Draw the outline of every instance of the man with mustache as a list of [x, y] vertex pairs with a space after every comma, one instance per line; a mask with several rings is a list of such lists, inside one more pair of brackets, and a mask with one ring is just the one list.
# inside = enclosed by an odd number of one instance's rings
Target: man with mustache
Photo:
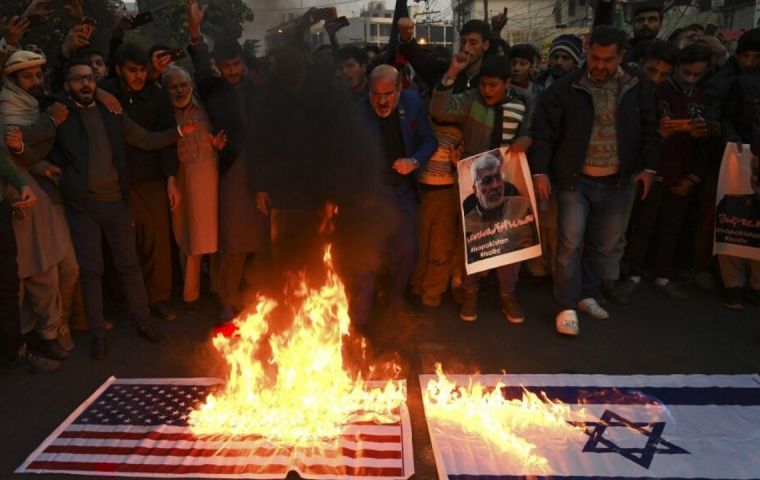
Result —
[[661, 4], [647, 2], [638, 4], [634, 10], [633, 31], [633, 37], [628, 40], [629, 47], [625, 55], [624, 62], [626, 64], [630, 62], [632, 58], [631, 56], [636, 45], [643, 41], [656, 39], [662, 26], [663, 18], [663, 9]]
[[101, 105], [94, 102], [97, 89], [94, 73], [87, 58], [70, 61], [63, 69], [65, 92], [54, 98], [69, 107], [70, 118], [45, 133], [56, 138], [49, 160], [61, 169], [60, 186], [63, 196], [75, 251], [80, 265], [81, 280], [86, 316], [92, 337], [91, 354], [96, 359], [104, 359], [107, 353], [102, 285], [103, 261], [100, 238], [104, 235], [112, 253], [115, 266], [121, 277], [131, 319], [137, 324], [139, 336], [152, 343], [163, 344], [167, 339], [152, 326], [147, 294], [135, 248], [135, 234], [126, 200], [129, 192], [129, 177], [127, 165], [126, 144], [149, 150], [157, 150], [173, 144], [182, 136], [190, 134], [197, 128], [193, 122], [159, 132], [150, 132], [139, 126], [125, 114], [113, 114]]
[[659, 158], [659, 142], [653, 92], [647, 79], [621, 67], [626, 41], [624, 32], [609, 26], [598, 26], [592, 32], [585, 67], [562, 78], [546, 91], [537, 109], [534, 126], [533, 144], [529, 157], [537, 195], [545, 202], [555, 188], [558, 204], [558, 246], [554, 290], [560, 309], [555, 321], [559, 334], [578, 335], [577, 309], [597, 319], [608, 318], [609, 314], [596, 301], [607, 258], [625, 232], [627, 208], [636, 182], [642, 183], [642, 198], [646, 197], [653, 180]]
[[575, 35], [569, 34], [563, 34], [553, 40], [549, 52], [549, 62], [548, 69], [534, 80], [535, 83], [546, 89], [560, 78], [576, 69], [580, 66], [580, 60], [582, 55], [583, 43], [581, 38]]

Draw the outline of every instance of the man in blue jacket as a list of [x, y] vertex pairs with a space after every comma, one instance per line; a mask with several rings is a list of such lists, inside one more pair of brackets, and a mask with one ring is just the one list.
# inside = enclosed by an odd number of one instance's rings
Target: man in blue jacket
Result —
[[[416, 258], [416, 236], [417, 193], [414, 172], [431, 157], [437, 148], [437, 140], [433, 132], [423, 100], [416, 91], [402, 91], [400, 73], [392, 66], [382, 65], [375, 68], [370, 76], [369, 94], [359, 104], [361, 114], [376, 146], [386, 163], [380, 202], [387, 204], [393, 211], [385, 243], [390, 274], [389, 305], [394, 314], [405, 315], [412, 313], [405, 299], [405, 291], [413, 271]], [[367, 323], [371, 309], [376, 268], [367, 268], [353, 284], [355, 291], [352, 297], [352, 319], [359, 326]]]
[[538, 196], [547, 201], [553, 187], [557, 191], [558, 211], [558, 244], [554, 289], [560, 308], [555, 322], [559, 334], [578, 335], [577, 309], [601, 320], [609, 316], [596, 300], [605, 262], [626, 230], [626, 209], [634, 192], [635, 182], [642, 182], [642, 198], [646, 197], [658, 164], [660, 138], [657, 132], [654, 95], [647, 80], [620, 67], [627, 40], [623, 32], [607, 25], [593, 29], [585, 67], [561, 78], [547, 90], [539, 103], [534, 121], [534, 140], [529, 159]]

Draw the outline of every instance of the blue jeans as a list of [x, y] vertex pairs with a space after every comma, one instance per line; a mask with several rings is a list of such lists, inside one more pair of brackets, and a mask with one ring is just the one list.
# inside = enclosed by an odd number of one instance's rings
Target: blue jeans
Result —
[[147, 294], [142, 273], [136, 252], [135, 233], [127, 205], [125, 201], [106, 202], [91, 200], [85, 200], [82, 210], [67, 208], [66, 212], [69, 223], [72, 241], [80, 268], [80, 277], [86, 317], [92, 337], [99, 337], [105, 334], [105, 321], [103, 313], [103, 299], [102, 278], [104, 267], [101, 238], [103, 234], [113, 255], [114, 265], [120, 275], [131, 319], [139, 326], [147, 326], [151, 321]]
[[635, 191], [630, 183], [618, 186], [616, 181], [611, 179], [596, 179], [582, 176], [575, 191], [558, 191], [558, 241], [554, 287], [554, 294], [562, 310], [575, 309], [581, 299], [597, 296], [600, 283], [608, 260], [626, 229], [628, 204]]

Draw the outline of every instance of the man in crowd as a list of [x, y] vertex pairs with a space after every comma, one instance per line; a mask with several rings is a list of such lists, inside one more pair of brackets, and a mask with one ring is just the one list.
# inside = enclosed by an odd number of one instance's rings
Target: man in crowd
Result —
[[548, 69], [542, 74], [535, 79], [535, 83], [546, 89], [558, 79], [578, 68], [580, 65], [582, 53], [583, 43], [581, 38], [575, 35], [569, 34], [563, 34], [555, 38], [552, 42], [549, 52], [549, 60]]
[[[172, 289], [172, 265], [169, 220], [169, 209], [175, 209], [181, 200], [176, 185], [176, 176], [178, 165], [176, 144], [157, 151], [148, 151], [128, 145], [126, 149], [130, 186], [127, 200], [137, 236], [136, 245], [148, 295], [151, 312], [159, 318], [172, 320], [178, 317], [168, 304]], [[135, 44], [124, 43], [116, 53], [115, 66], [117, 77], [102, 82], [99, 87], [114, 95], [134, 122], [149, 131], [169, 129], [176, 125], [167, 93], [153, 82], [148, 80], [148, 59], [144, 50]]]
[[196, 0], [189, 0], [188, 5], [188, 29], [190, 37], [189, 50], [194, 67], [198, 95], [205, 105], [210, 120], [216, 133], [223, 130], [227, 138], [226, 144], [219, 154], [219, 171], [220, 181], [218, 254], [212, 270], [212, 284], [222, 303], [219, 320], [223, 322], [232, 320], [236, 313], [246, 305], [246, 295], [253, 286], [254, 274], [261, 259], [256, 256], [267, 248], [268, 233], [266, 217], [257, 209], [255, 193], [249, 182], [250, 168], [246, 164], [245, 151], [252, 121], [255, 87], [246, 75], [242, 49], [236, 40], [223, 38], [217, 39], [213, 53], [213, 58], [221, 76], [214, 75], [208, 48], [201, 33], [201, 25], [208, 6], [201, 7]]
[[650, 2], [636, 3], [633, 14], [633, 36], [628, 41], [629, 49], [626, 53], [624, 63], [630, 62], [632, 53], [638, 44], [643, 41], [656, 39], [662, 26], [663, 16], [663, 8], [661, 4]]
[[[393, 210], [392, 222], [386, 232], [384, 245], [390, 274], [389, 305], [393, 314], [400, 315], [414, 314], [406, 300], [406, 288], [412, 276], [416, 257], [417, 202], [414, 172], [423, 164], [428, 161], [437, 148], [437, 141], [428, 118], [427, 111], [420, 95], [411, 90], [401, 90], [401, 74], [392, 66], [382, 65], [375, 68], [370, 76], [369, 96], [360, 103], [360, 113], [385, 161], [384, 188], [378, 201], [385, 204]], [[367, 325], [372, 307], [372, 299], [377, 269], [368, 268], [364, 271], [354, 285], [355, 293], [352, 299], [352, 318], [357, 325]]]
[[[470, 20], [464, 24], [459, 33], [460, 42], [459, 51], [467, 55], [467, 67], [458, 74], [453, 84], [453, 93], [460, 93], [468, 89], [478, 88], [480, 67], [490, 46], [491, 31], [487, 22], [480, 20]], [[399, 31], [399, 53], [404, 55], [417, 73], [428, 85], [436, 85], [448, 69], [449, 63], [447, 59], [434, 56], [420, 46], [414, 37], [414, 22], [407, 18], [403, 18], [398, 21]]]
[[535, 48], [531, 45], [527, 44], [518, 44], [512, 46], [509, 51], [509, 57], [512, 63], [511, 68], [511, 84], [516, 87], [520, 88], [529, 93], [534, 97], [537, 97], [543, 89], [540, 85], [534, 82], [532, 78], [537, 61], [536, 52]]
[[640, 73], [646, 76], [649, 81], [656, 87], [666, 82], [670, 77], [673, 71], [679, 53], [679, 49], [667, 42], [660, 40], [655, 40], [648, 42], [643, 56], [638, 63]]
[[368, 58], [365, 51], [357, 47], [343, 47], [337, 51], [335, 55], [338, 68], [338, 74], [340, 78], [350, 90], [356, 100], [360, 99], [368, 93], [368, 85], [367, 70]]
[[609, 314], [596, 301], [606, 259], [626, 230], [626, 210], [634, 191], [634, 181], [642, 183], [642, 199], [647, 195], [657, 166], [659, 154], [654, 98], [648, 82], [620, 67], [627, 42], [623, 32], [608, 26], [598, 26], [592, 32], [586, 67], [561, 79], [545, 93], [538, 106], [534, 126], [534, 144], [529, 154], [537, 195], [547, 201], [553, 188], [557, 190], [559, 239], [554, 287], [560, 310], [555, 320], [558, 333], [575, 336], [579, 333], [577, 309], [599, 319], [608, 318]]
[[180, 136], [194, 132], [195, 125], [190, 123], [163, 131], [151, 133], [138, 125], [126, 115], [115, 115], [94, 101], [97, 88], [89, 60], [72, 60], [64, 67], [65, 93], [54, 98], [69, 107], [70, 117], [55, 129], [51, 128], [48, 134], [55, 137], [55, 145], [50, 155], [50, 160], [62, 170], [60, 182], [73, 242], [80, 268], [86, 316], [92, 338], [91, 353], [95, 359], [104, 359], [107, 353], [106, 324], [103, 314], [103, 297], [102, 286], [103, 260], [101, 240], [103, 234], [113, 255], [114, 264], [121, 277], [131, 319], [137, 324], [139, 336], [153, 343], [166, 343], [166, 338], [153, 327], [145, 286], [136, 252], [135, 233], [127, 203], [129, 191], [129, 178], [126, 154], [126, 144], [149, 150], [159, 150], [175, 143]]

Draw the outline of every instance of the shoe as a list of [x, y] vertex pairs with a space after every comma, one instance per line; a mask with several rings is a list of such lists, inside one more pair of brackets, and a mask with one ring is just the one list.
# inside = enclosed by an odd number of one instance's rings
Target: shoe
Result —
[[196, 300], [188, 302], [184, 302], [183, 306], [184, 312], [190, 315], [194, 315], [199, 313], [200, 311], [200, 301], [196, 299]]
[[178, 317], [177, 313], [171, 309], [163, 302], [159, 302], [150, 306], [150, 310], [153, 316], [163, 320], [172, 321], [177, 319]]
[[693, 280], [694, 285], [703, 290], [709, 292], [714, 292], [716, 288], [715, 281], [713, 275], [706, 271], [701, 271], [694, 275]]
[[99, 337], [93, 337], [91, 344], [91, 355], [94, 359], [98, 360], [102, 360], [106, 358], [107, 350], [107, 345], [105, 336], [101, 336]]
[[460, 318], [465, 321], [471, 322], [477, 320], [478, 316], [477, 311], [477, 292], [472, 291], [468, 291], [462, 290], [462, 301], [460, 311]]
[[62, 348], [68, 352], [72, 351], [74, 349], [75, 345], [72, 337], [70, 328], [68, 324], [63, 324], [59, 329], [58, 338], [58, 342]]
[[69, 354], [59, 343], [57, 339], [43, 339], [40, 344], [40, 352], [46, 357], [57, 360], [63, 360], [68, 358]]
[[747, 295], [747, 301], [751, 304], [756, 306], [760, 306], [760, 290], [750, 289]]
[[16, 362], [27, 365], [33, 373], [52, 373], [57, 371], [62, 367], [62, 363], [59, 361], [35, 354], [27, 349], [25, 350]]
[[167, 339], [164, 335], [159, 332], [151, 325], [147, 325], [138, 327], [138, 335], [148, 341], [155, 344], [167, 344]]
[[655, 283], [654, 286], [655, 290], [659, 291], [671, 299], [676, 300], [688, 300], [688, 294], [680, 287], [676, 284], [670, 281], [664, 285]]
[[602, 285], [602, 292], [605, 297], [614, 303], [620, 305], [625, 306], [630, 304], [630, 296], [638, 285], [638, 284], [629, 278], [617, 285], [615, 285], [613, 281], [610, 285]]
[[579, 333], [579, 327], [577, 313], [573, 310], [564, 310], [557, 314], [555, 321], [557, 332], [564, 335], [573, 336], [577, 336]]
[[525, 316], [521, 306], [517, 297], [514, 293], [507, 295], [502, 295], [501, 298], [502, 311], [510, 323], [517, 324], [523, 323], [525, 320]]
[[594, 298], [587, 298], [581, 300], [578, 304], [578, 308], [580, 311], [589, 315], [595, 319], [600, 319], [600, 320], [609, 318], [609, 313], [603, 308], [602, 308]]
[[724, 303], [727, 308], [735, 310], [740, 310], [744, 308], [744, 293], [743, 288], [739, 287], [730, 287], [725, 289], [725, 301]]

